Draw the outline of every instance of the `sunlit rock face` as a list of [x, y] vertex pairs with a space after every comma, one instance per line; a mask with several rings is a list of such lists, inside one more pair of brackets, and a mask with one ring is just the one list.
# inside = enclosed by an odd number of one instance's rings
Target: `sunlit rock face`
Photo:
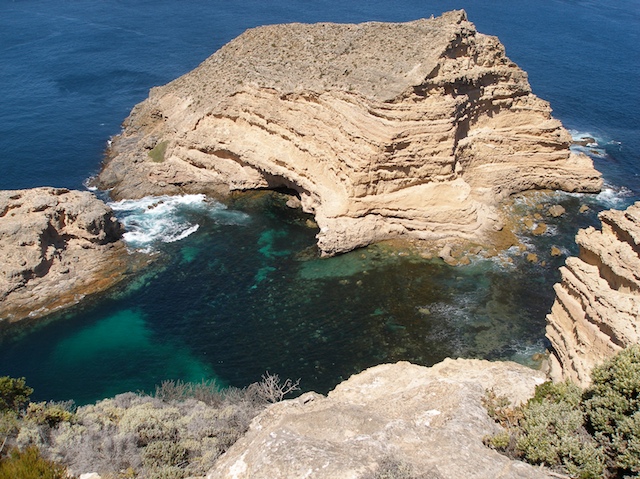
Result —
[[400, 237], [429, 240], [459, 238], [490, 244], [493, 233], [504, 227], [497, 204], [510, 194], [535, 189], [593, 192], [600, 190], [601, 178], [588, 157], [569, 152], [570, 135], [551, 115], [550, 105], [533, 94], [525, 73], [509, 59], [497, 38], [478, 33], [463, 11], [451, 11], [437, 18], [406, 23], [320, 24], [289, 24], [252, 28], [220, 49], [193, 71], [164, 86], [152, 90], [148, 99], [135, 107], [113, 144], [97, 183], [116, 199], [141, 197], [149, 194], [202, 193], [224, 195], [233, 190], [286, 187], [298, 193], [303, 210], [314, 214], [319, 227], [318, 246], [326, 256], [384, 239]]
[[430, 368], [404, 362], [376, 366], [354, 376], [340, 384], [325, 397], [312, 393], [273, 405], [255, 418], [248, 432], [225, 453], [207, 475], [207, 479], [271, 479], [276, 478], [359, 479], [365, 477], [377, 477], [374, 472], [385, 461], [396, 461], [412, 473], [405, 476], [444, 479], [472, 478], [481, 479], [547, 478], [552, 476], [544, 469], [510, 459], [483, 444], [483, 438], [500, 430], [481, 402], [488, 388], [519, 403], [532, 396], [536, 385], [546, 380], [544, 374], [514, 363], [456, 359], [447, 359]]
[[556, 297], [551, 313], [547, 317], [546, 333], [552, 345], [552, 354], [550, 358], [552, 377], [557, 380], [569, 379], [586, 386], [590, 381], [590, 373], [593, 367], [629, 345], [640, 343], [640, 201], [624, 211], [609, 210], [599, 214], [603, 227], [600, 231], [592, 227], [579, 231], [576, 240], [580, 248], [579, 257], [570, 257], [561, 269], [562, 281], [555, 285]]
[[78, 302], [84, 296], [106, 289], [122, 279], [127, 269], [128, 254], [121, 238], [123, 230], [110, 208], [91, 193], [57, 188], [36, 188], [25, 190], [0, 191], [0, 309], [0, 321], [14, 322], [27, 317], [35, 318]]

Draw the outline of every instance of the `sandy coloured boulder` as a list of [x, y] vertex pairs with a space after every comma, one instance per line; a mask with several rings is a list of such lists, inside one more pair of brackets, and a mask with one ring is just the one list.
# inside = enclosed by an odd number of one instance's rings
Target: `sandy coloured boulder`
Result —
[[14, 322], [26, 317], [37, 318], [60, 308], [76, 303], [85, 296], [106, 289], [122, 279], [127, 269], [126, 261], [128, 254], [121, 238], [123, 232], [122, 227], [109, 207], [89, 192], [74, 191], [62, 188], [49, 188], [45, 187], [23, 190], [0, 190], [0, 256], [2, 260], [0, 271], [0, 321]]

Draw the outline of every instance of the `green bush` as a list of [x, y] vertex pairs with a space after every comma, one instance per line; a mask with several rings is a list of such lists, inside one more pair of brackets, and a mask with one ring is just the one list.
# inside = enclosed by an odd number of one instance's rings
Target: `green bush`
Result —
[[49, 427], [54, 427], [62, 422], [71, 422], [74, 417], [73, 413], [70, 409], [72, 403], [42, 402], [33, 403], [33, 402], [28, 405], [25, 414], [25, 419], [33, 422], [38, 425], [45, 425]]
[[25, 378], [13, 378], [6, 376], [0, 377], [0, 413], [10, 411], [19, 411], [28, 403], [30, 396], [33, 392], [33, 389], [27, 386]]
[[614, 465], [623, 474], [640, 473], [640, 345], [635, 345], [624, 350], [611, 360], [593, 370], [592, 375], [592, 384], [584, 393], [584, 406], [587, 422], [587, 427], [604, 446]]
[[145, 447], [142, 453], [142, 459], [145, 467], [151, 469], [160, 468], [163, 466], [183, 466], [187, 458], [188, 452], [180, 443], [169, 441], [156, 441]]
[[524, 459], [533, 464], [543, 464], [578, 478], [614, 478], [640, 477], [640, 345], [630, 347], [592, 371], [592, 385], [584, 391], [570, 382], [558, 383], [545, 383], [537, 387], [535, 395], [525, 405], [513, 408], [489, 391], [484, 402], [490, 415], [506, 429], [503, 433], [485, 439], [487, 444], [512, 456]]
[[297, 382], [287, 381], [281, 382], [277, 376], [266, 374], [262, 381], [243, 389], [232, 388], [222, 389], [214, 382], [206, 381], [196, 384], [173, 381], [166, 382], [157, 388], [155, 397], [143, 394], [127, 393], [73, 410], [72, 403], [41, 402], [27, 403], [32, 392], [23, 379], [1, 378], [0, 387], [4, 408], [0, 414], [0, 450], [12, 450], [12, 456], [2, 461], [3, 467], [12, 466], [11, 473], [0, 478], [9, 477], [13, 479], [37, 477], [50, 478], [45, 474], [32, 476], [15, 471], [17, 466], [38, 471], [47, 466], [50, 470], [57, 471], [55, 464], [46, 461], [52, 459], [65, 465], [71, 475], [93, 470], [108, 478], [165, 479], [181, 479], [185, 477], [202, 476], [212, 467], [216, 459], [246, 432], [252, 419], [270, 402], [278, 400], [297, 389]]
[[42, 457], [39, 451], [36, 447], [30, 447], [22, 451], [16, 449], [12, 449], [7, 457], [0, 459], [0, 479], [63, 479], [67, 478], [66, 467], [47, 460]]
[[605, 467], [605, 457], [602, 449], [584, 428], [584, 414], [580, 407], [582, 390], [570, 381], [556, 384], [548, 382], [537, 387], [535, 395], [522, 410], [522, 418], [519, 422], [519, 430], [515, 442], [515, 450], [529, 462], [558, 467], [575, 477], [586, 478], [601, 478]]

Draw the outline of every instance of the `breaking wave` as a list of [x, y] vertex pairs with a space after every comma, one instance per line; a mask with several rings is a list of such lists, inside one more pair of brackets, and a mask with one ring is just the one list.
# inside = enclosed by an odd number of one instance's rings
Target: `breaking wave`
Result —
[[181, 240], [197, 231], [200, 226], [199, 222], [204, 218], [209, 218], [220, 224], [242, 224], [247, 222], [250, 216], [241, 212], [228, 210], [226, 206], [201, 194], [178, 196], [150, 196], [135, 200], [124, 200], [108, 203], [125, 228], [124, 240], [130, 247], [149, 252], [153, 251], [159, 243], [169, 243]]

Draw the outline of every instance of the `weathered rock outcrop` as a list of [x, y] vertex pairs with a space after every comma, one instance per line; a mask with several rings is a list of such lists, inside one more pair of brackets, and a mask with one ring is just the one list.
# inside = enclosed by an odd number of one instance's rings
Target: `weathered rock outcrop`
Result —
[[477, 360], [448, 359], [430, 368], [410, 364], [405, 362], [376, 366], [354, 376], [339, 385], [326, 397], [313, 393], [307, 393], [298, 398], [273, 405], [255, 419], [246, 435], [221, 457], [206, 479], [273, 479], [278, 478], [355, 479], [373, 471], [384, 458], [391, 458], [428, 477], [448, 479], [471, 478], [549, 478], [545, 470], [512, 460], [483, 445], [483, 437], [500, 429], [487, 414], [481, 401], [486, 389], [493, 389], [500, 395], [506, 395], [516, 402], [524, 401], [533, 395], [534, 387], [545, 380], [544, 374], [513, 363], [495, 363]]
[[434, 19], [406, 23], [322, 24], [290, 24], [254, 28], [232, 41], [191, 72], [165, 86], [152, 89], [148, 99], [135, 107], [113, 144], [97, 184], [118, 199], [157, 194], [196, 192], [225, 194], [232, 190], [284, 187], [297, 191], [304, 210], [314, 214], [319, 227], [318, 244], [323, 253], [332, 254], [391, 237], [402, 236], [419, 239], [462, 238], [488, 242], [492, 232], [503, 227], [496, 203], [515, 192], [542, 188], [592, 192], [600, 189], [601, 179], [588, 157], [569, 152], [571, 137], [551, 115], [549, 104], [533, 95], [525, 73], [507, 58], [499, 39], [477, 33], [463, 11], [452, 11]]
[[109, 207], [90, 193], [57, 188], [36, 188], [28, 190], [0, 191], [0, 255], [2, 259], [0, 271], [0, 321], [12, 322], [28, 317], [38, 317], [62, 307], [76, 303], [85, 295], [106, 289], [122, 278], [126, 268], [126, 249], [121, 239], [122, 229]]
[[579, 231], [576, 240], [580, 248], [579, 258], [570, 257], [561, 269], [562, 281], [555, 285], [556, 299], [547, 320], [546, 334], [552, 344], [551, 375], [556, 380], [569, 378], [582, 385], [588, 385], [591, 369], [623, 348], [640, 342], [640, 201], [624, 211], [609, 210], [599, 214], [603, 228], [600, 232], [592, 227]]

